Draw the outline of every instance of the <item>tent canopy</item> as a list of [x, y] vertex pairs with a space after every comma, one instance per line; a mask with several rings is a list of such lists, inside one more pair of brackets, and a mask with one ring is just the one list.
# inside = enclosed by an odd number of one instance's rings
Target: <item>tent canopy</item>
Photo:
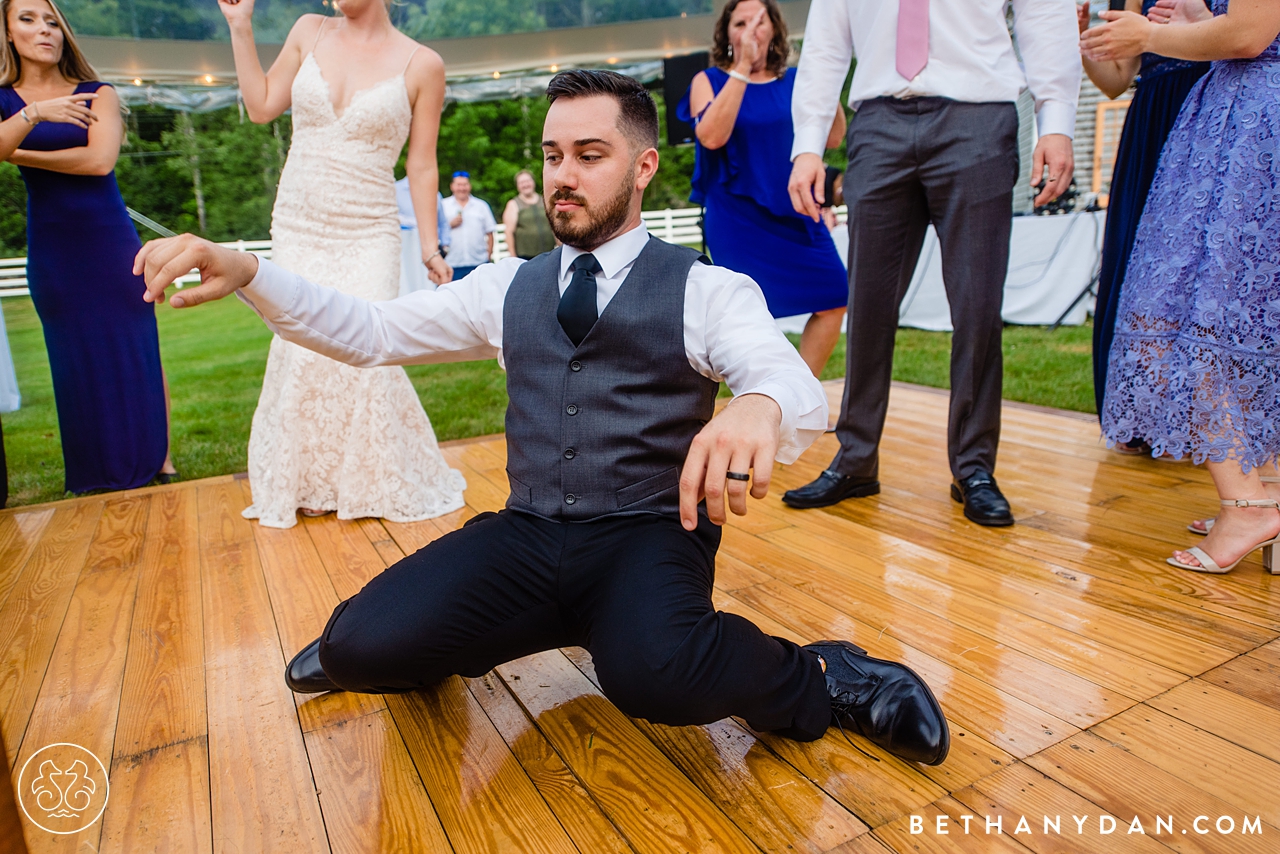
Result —
[[[652, 81], [661, 75], [660, 59], [709, 48], [717, 14], [644, 20], [625, 23], [490, 36], [433, 40], [428, 44], [443, 57], [449, 83], [448, 97], [454, 100], [490, 100], [530, 94], [544, 88], [550, 75], [562, 67], [616, 65], [619, 71]], [[211, 109], [235, 102], [235, 69], [230, 42], [111, 38], [84, 36], [78, 41], [104, 80], [117, 84], [126, 103], [157, 103], [179, 109]], [[797, 38], [802, 34], [810, 0], [793, 0], [780, 5], [790, 33]], [[256, 49], [265, 68], [276, 58], [281, 45], [259, 44]]]

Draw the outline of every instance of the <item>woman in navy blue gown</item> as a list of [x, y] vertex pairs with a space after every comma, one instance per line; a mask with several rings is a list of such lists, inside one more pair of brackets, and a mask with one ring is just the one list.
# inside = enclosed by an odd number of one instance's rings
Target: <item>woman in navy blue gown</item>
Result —
[[[793, 139], [791, 100], [796, 70], [786, 68], [788, 45], [785, 25], [775, 0], [729, 0], [716, 26], [712, 56], [717, 65], [696, 76], [677, 114], [696, 125], [697, 148], [691, 200], [704, 206], [704, 225], [707, 247], [716, 264], [746, 274], [759, 283], [774, 318], [812, 313], [801, 338], [800, 353], [816, 376], [820, 374], [837, 342], [848, 295], [847, 274], [826, 226], [796, 213], [788, 193]], [[837, 147], [844, 136], [844, 110], [838, 109], [827, 147]]]
[[54, 385], [65, 466], [66, 489], [74, 493], [143, 486], [172, 468], [168, 460], [166, 397], [153, 304], [143, 302], [144, 282], [131, 269], [140, 241], [128, 217], [113, 172], [123, 134], [118, 97], [110, 87], [94, 80], [95, 72], [80, 52], [61, 12], [47, 0], [0, 0], [5, 39], [0, 45], [0, 157], [19, 166], [28, 190], [28, 278], [32, 299], [42, 323]]
[[[1109, 97], [1116, 98], [1137, 80], [1136, 88], [1126, 114], [1113, 169], [1102, 252], [1093, 330], [1094, 383], [1097, 412], [1102, 414], [1109, 355], [1126, 267], [1163, 147], [1191, 87], [1209, 70], [1209, 63], [1174, 59], [1150, 53], [1124, 60], [1097, 63], [1085, 57], [1083, 66], [1093, 82]], [[1129, 0], [1128, 10], [1148, 15], [1157, 4], [1157, 0]], [[1140, 437], [1115, 447], [1121, 452], [1142, 453], [1145, 440]], [[1083, 34], [1090, 16], [1088, 3], [1080, 7], [1080, 29]], [[1211, 16], [1207, 6], [1202, 5], [1204, 18]]]

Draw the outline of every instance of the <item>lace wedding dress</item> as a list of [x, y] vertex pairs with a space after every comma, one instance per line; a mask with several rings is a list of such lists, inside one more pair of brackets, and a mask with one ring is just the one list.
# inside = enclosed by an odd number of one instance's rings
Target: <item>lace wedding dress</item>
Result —
[[[379, 517], [403, 523], [442, 515], [463, 506], [464, 477], [444, 462], [429, 420], [403, 367], [354, 368], [275, 337], [271, 343], [261, 396], [252, 423], [247, 462], [254, 503], [242, 513], [268, 527], [293, 527], [297, 509], [336, 510], [339, 518]], [[411, 114], [403, 73], [356, 93], [341, 117], [335, 113], [326, 79], [312, 54], [307, 55], [292, 85], [293, 140], [280, 181], [271, 230], [274, 262], [316, 283], [372, 300], [394, 299], [398, 294], [401, 245], [392, 170], [410, 130]]]

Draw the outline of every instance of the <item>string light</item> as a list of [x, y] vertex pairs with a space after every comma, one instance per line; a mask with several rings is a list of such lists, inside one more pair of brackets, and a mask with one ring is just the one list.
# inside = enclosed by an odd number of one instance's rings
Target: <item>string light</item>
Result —
[[495, 71], [491, 74], [494, 79], [498, 79], [501, 77], [501, 73], [499, 71]]
[[203, 79], [206, 84], [211, 84], [215, 81], [212, 75], [206, 74]]
[[133, 85], [137, 86], [141, 86], [143, 81], [139, 78], [134, 78], [132, 82], [133, 82]]
[[609, 65], [617, 64], [619, 61], [617, 57], [609, 57], [606, 61]]
[[554, 73], [558, 72], [559, 68], [558, 64], [554, 64], [550, 66], [550, 70], [553, 74]]

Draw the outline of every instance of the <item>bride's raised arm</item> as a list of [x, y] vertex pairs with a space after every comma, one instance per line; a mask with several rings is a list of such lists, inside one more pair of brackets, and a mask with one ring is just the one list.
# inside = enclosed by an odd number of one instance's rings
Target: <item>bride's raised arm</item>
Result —
[[256, 49], [251, 20], [255, 0], [218, 0], [219, 7], [228, 22], [239, 87], [246, 111], [251, 121], [260, 124], [270, 122], [284, 113], [291, 105], [291, 86], [308, 49], [313, 44], [320, 27], [327, 19], [324, 15], [310, 14], [301, 16], [292, 28], [279, 54], [268, 72], [263, 71]]

